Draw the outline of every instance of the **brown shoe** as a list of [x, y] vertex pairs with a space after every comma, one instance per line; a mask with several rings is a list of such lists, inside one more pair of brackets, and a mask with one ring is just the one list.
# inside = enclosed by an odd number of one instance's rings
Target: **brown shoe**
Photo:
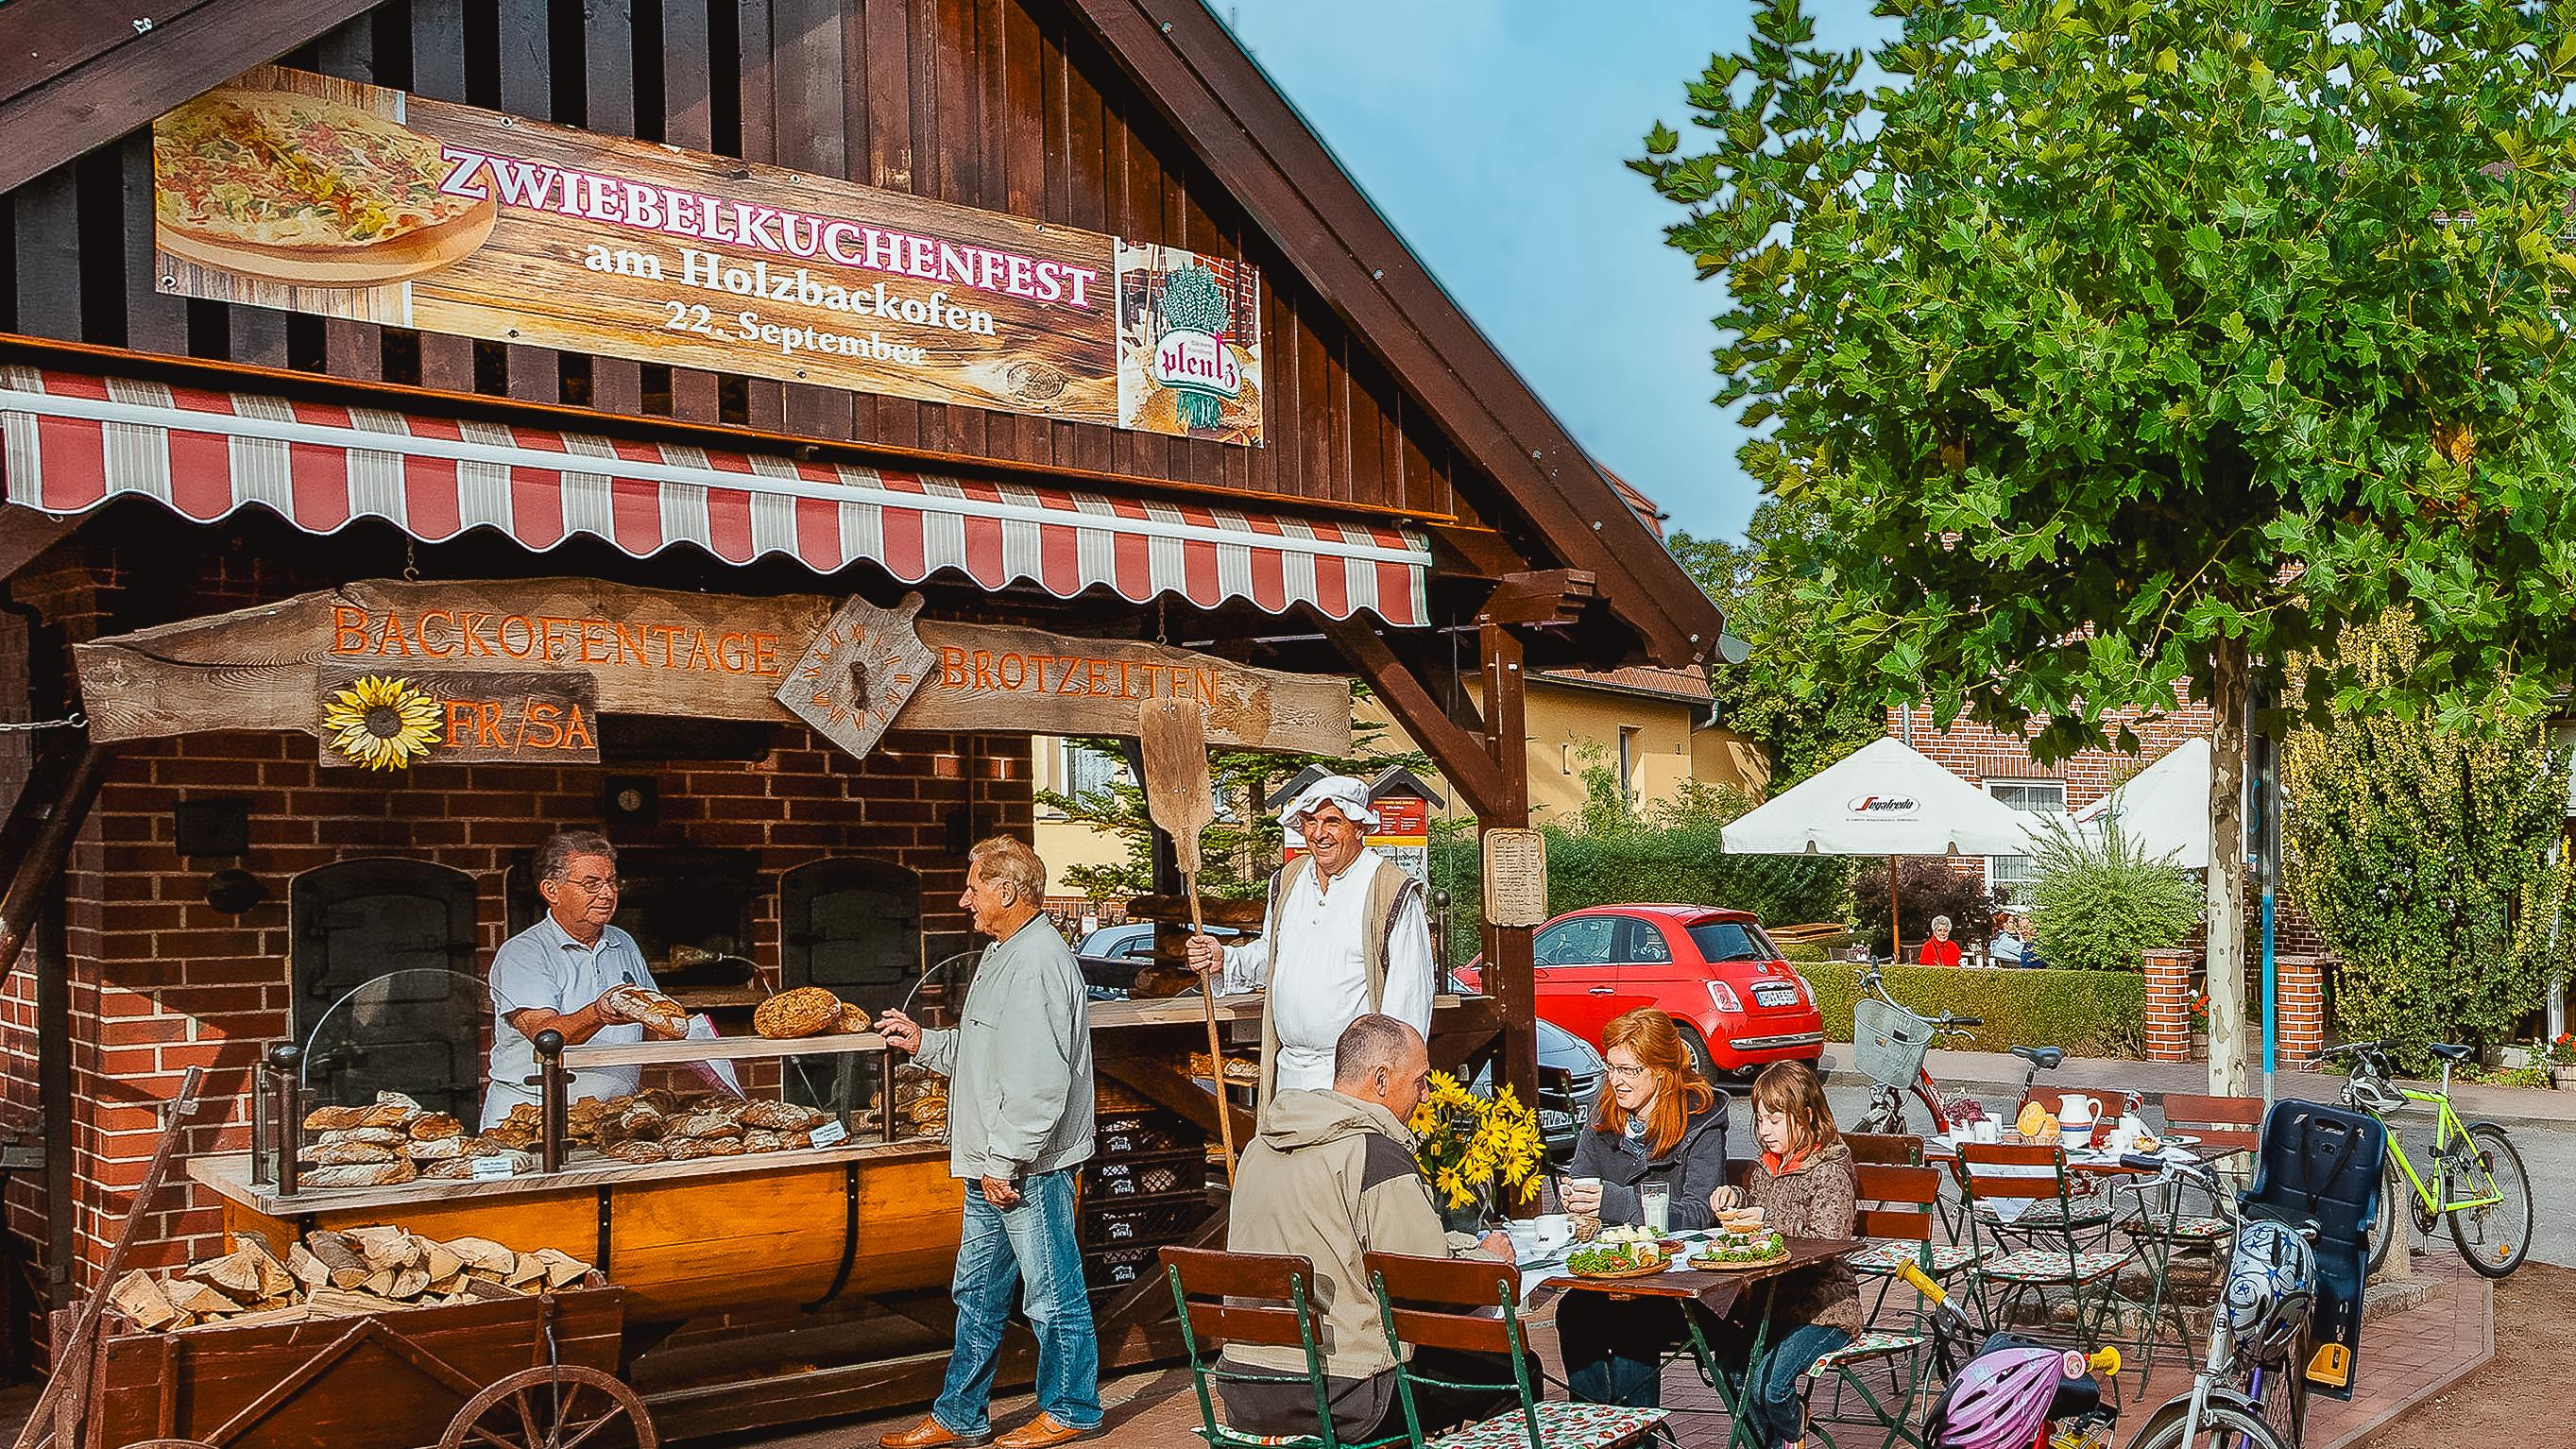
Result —
[[926, 1416], [921, 1422], [908, 1430], [881, 1435], [877, 1442], [881, 1449], [970, 1449], [990, 1443], [990, 1435], [966, 1436], [951, 1432], [933, 1416]]
[[1047, 1449], [1083, 1438], [1098, 1431], [1076, 1429], [1063, 1424], [1043, 1411], [1037, 1418], [1017, 1429], [1001, 1436], [994, 1441], [994, 1449]]

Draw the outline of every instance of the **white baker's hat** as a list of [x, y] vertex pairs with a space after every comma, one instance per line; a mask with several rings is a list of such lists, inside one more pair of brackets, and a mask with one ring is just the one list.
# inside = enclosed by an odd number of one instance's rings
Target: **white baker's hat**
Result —
[[1337, 805], [1346, 817], [1372, 830], [1381, 824], [1378, 812], [1370, 805], [1368, 787], [1357, 778], [1345, 775], [1331, 775], [1317, 779], [1296, 796], [1280, 813], [1282, 825], [1302, 831], [1302, 822], [1317, 806], [1329, 802]]

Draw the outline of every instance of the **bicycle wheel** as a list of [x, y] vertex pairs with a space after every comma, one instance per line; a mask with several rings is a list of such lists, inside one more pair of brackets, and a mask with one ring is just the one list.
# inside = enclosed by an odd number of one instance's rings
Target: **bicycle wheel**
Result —
[[[2302, 1359], [2299, 1363], [2287, 1360], [2264, 1367], [2259, 1406], [2262, 1417], [2288, 1449], [2295, 1449], [2302, 1443], [2308, 1395]], [[2301, 1349], [2304, 1354], [2306, 1334], [2301, 1334]]]
[[[2197, 1443], [2215, 1449], [2292, 1449], [2264, 1419], [2231, 1404], [2212, 1403], [2203, 1413]], [[2130, 1449], [2176, 1449], [2183, 1444], [2188, 1423], [2188, 1412], [2177, 1412], [2168, 1416], [2160, 1414]]]
[[2411, 1186], [2398, 1165], [2392, 1150], [2385, 1162], [2377, 1216], [2371, 1225], [2366, 1277], [2375, 1278], [2380, 1275], [2394, 1246], [2402, 1242], [2411, 1244]]
[[2484, 1207], [2457, 1209], [2447, 1214], [2452, 1237], [2470, 1266], [2483, 1277], [2502, 1278], [2516, 1269], [2527, 1255], [2535, 1219], [2530, 1180], [2517, 1150], [2501, 1128], [2485, 1122], [2468, 1127], [2469, 1143], [2475, 1154], [2460, 1174], [2445, 1170], [2445, 1201], [2454, 1196], [2477, 1199], [2493, 1196], [2502, 1200]]

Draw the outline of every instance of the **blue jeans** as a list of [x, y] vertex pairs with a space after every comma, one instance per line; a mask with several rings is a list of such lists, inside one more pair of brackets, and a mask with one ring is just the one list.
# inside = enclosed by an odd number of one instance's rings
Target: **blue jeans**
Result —
[[[1801, 1379], [1821, 1356], [1850, 1344], [1850, 1335], [1840, 1328], [1808, 1324], [1791, 1329], [1769, 1342], [1757, 1382], [1749, 1382], [1742, 1367], [1728, 1366], [1727, 1375], [1738, 1394], [1740, 1409], [1758, 1445], [1773, 1446], [1796, 1443], [1804, 1433], [1804, 1410], [1800, 1395]], [[1739, 1359], [1749, 1344], [1735, 1346], [1731, 1353]]]
[[1037, 1399], [1040, 1409], [1068, 1427], [1088, 1432], [1104, 1418], [1098, 1395], [1098, 1347], [1076, 1239], [1071, 1168], [1025, 1178], [1019, 1185], [1022, 1201], [1008, 1210], [996, 1209], [973, 1179], [966, 1183], [962, 1237], [952, 1286], [958, 1315], [954, 1351], [931, 1415], [950, 1433], [972, 1438], [989, 1433], [988, 1403], [999, 1349], [1015, 1287], [1025, 1285], [1025, 1311], [1038, 1343]]

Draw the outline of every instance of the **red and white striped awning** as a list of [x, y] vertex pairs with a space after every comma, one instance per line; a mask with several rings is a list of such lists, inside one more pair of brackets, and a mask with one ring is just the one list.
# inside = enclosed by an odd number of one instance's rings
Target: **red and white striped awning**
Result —
[[548, 550], [577, 534], [594, 535], [639, 558], [690, 542], [731, 563], [783, 552], [824, 573], [867, 561], [910, 583], [952, 568], [993, 589], [1026, 579], [1065, 599], [1102, 585], [1135, 602], [1174, 593], [1206, 608], [1239, 598], [1275, 614], [1305, 603], [1338, 620], [1367, 609], [1394, 626], [1426, 624], [1427, 542], [1400, 528], [1192, 503], [1146, 502], [1060, 488], [962, 480], [179, 386], [12, 365], [0, 368], [0, 438], [6, 501], [58, 514], [81, 512], [125, 494], [149, 496], [190, 519], [212, 522], [250, 504], [269, 507], [308, 533], [330, 534], [361, 518], [383, 519], [424, 541], [441, 541], [476, 527], [496, 527], [531, 549]]

